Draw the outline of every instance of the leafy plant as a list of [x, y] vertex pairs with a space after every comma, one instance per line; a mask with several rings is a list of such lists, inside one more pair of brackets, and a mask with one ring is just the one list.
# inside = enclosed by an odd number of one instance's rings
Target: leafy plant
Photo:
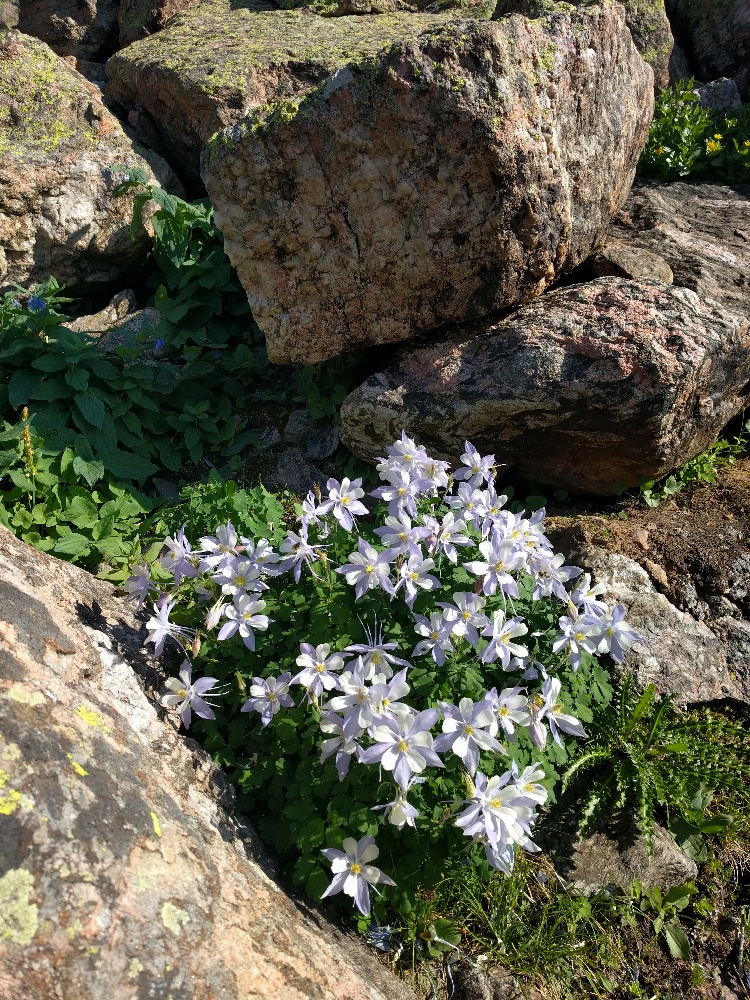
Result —
[[680, 913], [688, 907], [692, 896], [696, 895], [698, 891], [694, 883], [688, 882], [672, 887], [665, 894], [656, 886], [644, 887], [637, 881], [631, 885], [631, 896], [636, 904], [640, 904], [641, 908], [653, 914], [652, 921], [654, 931], [657, 936], [662, 935], [672, 957], [689, 961], [691, 957], [690, 945], [686, 934], [680, 923]]
[[689, 857], [698, 862], [707, 861], [708, 851], [705, 837], [725, 832], [733, 823], [733, 817], [728, 814], [705, 815], [713, 799], [713, 792], [701, 785], [695, 791], [689, 808], [684, 808], [679, 815], [670, 817], [670, 831], [681, 848]]
[[712, 112], [702, 107], [698, 98], [693, 92], [695, 84], [693, 79], [679, 82], [661, 92], [657, 98], [655, 113], [646, 144], [639, 163], [639, 172], [646, 176], [654, 176], [666, 181], [693, 175], [707, 179], [733, 183], [744, 182], [750, 179], [750, 108], [746, 106], [740, 110], [731, 109], [721, 112]]
[[653, 480], [645, 482], [641, 487], [641, 495], [648, 506], [656, 507], [662, 502], [678, 493], [688, 485], [698, 482], [712, 483], [717, 480], [722, 470], [731, 466], [739, 456], [746, 452], [748, 441], [747, 433], [750, 428], [750, 420], [743, 424], [741, 432], [731, 439], [721, 438], [699, 455], [684, 464], [672, 474], [664, 479], [657, 481]]
[[562, 775], [562, 788], [581, 794], [579, 835], [587, 833], [606, 812], [628, 806], [634, 809], [638, 824], [652, 851], [655, 813], [658, 807], [679, 812], [689, 823], [694, 815], [696, 789], [702, 785], [709, 789], [729, 788], [747, 798], [750, 779], [750, 749], [744, 729], [721, 716], [708, 714], [704, 719], [683, 716], [675, 709], [675, 696], [658, 698], [652, 683], [639, 698], [634, 691], [632, 675], [622, 681], [615, 699], [594, 719], [587, 748], [578, 753]]

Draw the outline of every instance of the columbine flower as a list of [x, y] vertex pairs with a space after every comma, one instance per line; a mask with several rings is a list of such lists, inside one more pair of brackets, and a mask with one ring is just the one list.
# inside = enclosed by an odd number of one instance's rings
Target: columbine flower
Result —
[[436, 737], [433, 744], [435, 751], [440, 753], [450, 749], [460, 758], [471, 776], [477, 771], [481, 750], [506, 753], [494, 736], [484, 730], [492, 726], [494, 719], [494, 714], [490, 705], [484, 700], [474, 703], [471, 698], [462, 698], [457, 706], [440, 701], [440, 709], [444, 716], [442, 734]]
[[243, 537], [240, 539], [244, 558], [252, 562], [259, 571], [267, 570], [272, 566], [279, 562], [279, 555], [275, 551], [269, 541], [261, 538], [256, 541]]
[[394, 589], [389, 577], [390, 569], [390, 564], [396, 557], [396, 553], [390, 549], [380, 553], [360, 537], [358, 543], [358, 551], [349, 555], [350, 562], [338, 568], [336, 572], [344, 575], [349, 584], [355, 586], [356, 599], [360, 598], [370, 589], [381, 587], [387, 594], [394, 595]]
[[149, 567], [141, 558], [132, 568], [132, 574], [124, 584], [124, 589], [127, 595], [125, 601], [136, 601], [136, 609], [140, 610], [145, 602], [151, 590], [158, 590], [158, 585], [152, 580]]
[[417, 643], [413, 652], [413, 656], [421, 656], [429, 652], [437, 665], [443, 665], [446, 658], [446, 652], [453, 650], [450, 638], [450, 629], [439, 612], [432, 612], [429, 620], [421, 615], [415, 615], [415, 631], [424, 638]]
[[490, 733], [495, 736], [500, 728], [508, 740], [515, 743], [516, 737], [516, 728], [526, 726], [530, 723], [530, 717], [528, 709], [528, 700], [521, 687], [505, 688], [498, 694], [495, 688], [488, 691], [485, 697], [493, 712], [493, 724], [490, 728]]
[[305, 531], [311, 523], [319, 527], [322, 523], [321, 516], [325, 514], [329, 508], [322, 502], [319, 507], [314, 491], [310, 490], [301, 505], [303, 512], [299, 519], [299, 521]]
[[438, 714], [437, 709], [429, 709], [418, 713], [412, 717], [405, 717], [394, 720], [388, 719], [373, 728], [370, 734], [375, 744], [362, 752], [360, 759], [363, 763], [380, 763], [385, 770], [392, 771], [396, 782], [403, 790], [407, 789], [412, 774], [420, 774], [427, 766], [444, 767], [443, 763], [432, 748], [433, 738], [429, 731], [436, 721]]
[[251, 559], [235, 557], [230, 557], [219, 572], [212, 575], [211, 579], [222, 586], [222, 593], [226, 596], [237, 598], [249, 591], [257, 591], [268, 588], [260, 580], [260, 572], [255, 562]]
[[256, 711], [260, 713], [262, 724], [266, 727], [271, 721], [273, 716], [279, 711], [280, 707], [293, 707], [294, 701], [288, 693], [292, 673], [287, 672], [277, 677], [271, 676], [267, 678], [254, 677], [250, 690], [250, 699], [243, 704], [240, 710], [244, 712]]
[[454, 605], [438, 602], [438, 606], [444, 609], [443, 618], [452, 635], [464, 637], [475, 649], [479, 642], [479, 630], [485, 628], [489, 623], [487, 616], [481, 613], [486, 603], [484, 597], [471, 593], [453, 593]]
[[553, 652], [558, 652], [568, 647], [569, 662], [575, 672], [580, 665], [583, 651], [593, 654], [596, 650], [600, 632], [596, 626], [586, 623], [585, 619], [580, 617], [575, 620], [567, 616], [560, 616], [559, 621], [561, 632], [555, 639], [552, 646]]
[[309, 643], [300, 643], [301, 654], [296, 657], [296, 664], [304, 668], [293, 678], [291, 683], [296, 683], [306, 686], [309, 696], [319, 697], [324, 689], [331, 690], [337, 686], [338, 682], [337, 674], [344, 665], [344, 658], [338, 653], [330, 654], [330, 644], [324, 643], [314, 647]]
[[401, 703], [400, 699], [404, 698], [411, 690], [405, 679], [407, 671], [405, 667], [395, 675], [389, 683], [378, 681], [372, 685], [369, 691], [369, 698], [374, 716], [381, 716], [395, 719], [412, 716], [416, 713], [409, 705]]
[[321, 550], [308, 542], [307, 527], [303, 525], [299, 534], [289, 530], [286, 538], [280, 545], [280, 560], [276, 566], [269, 570], [274, 575], [279, 575], [293, 569], [295, 582], [299, 582], [303, 563], [307, 566], [313, 576], [317, 578], [311, 565], [321, 557]]
[[418, 513], [416, 503], [416, 498], [423, 493], [429, 491], [432, 487], [431, 481], [417, 477], [413, 478], [408, 470], [401, 468], [393, 470], [385, 470], [380, 476], [389, 483], [372, 491], [371, 495], [376, 498], [388, 501], [388, 514], [396, 518], [404, 511], [412, 518], [416, 518]]
[[528, 628], [521, 618], [517, 617], [506, 620], [506, 614], [501, 608], [493, 612], [492, 622], [485, 627], [482, 634], [487, 637], [491, 637], [490, 641], [481, 654], [482, 662], [487, 663], [500, 660], [502, 667], [507, 670], [512, 656], [519, 657], [525, 657], [529, 655], [527, 647], [516, 644], [512, 640], [528, 633]]
[[538, 763], [534, 763], [527, 766], [521, 774], [516, 778], [516, 787], [521, 795], [539, 805], [543, 805], [547, 801], [548, 795], [547, 789], [539, 782], [546, 777], [542, 765]]
[[154, 643], [154, 654], [157, 656], [161, 654], [167, 637], [174, 638], [183, 649], [186, 644], [185, 639], [191, 644], [194, 634], [194, 630], [189, 628], [177, 625], [169, 621], [169, 616], [177, 601], [167, 602], [166, 596], [162, 596], [154, 605], [155, 615], [150, 618], [145, 627], [151, 632], [146, 641]]
[[443, 517], [441, 524], [430, 547], [430, 551], [434, 554], [442, 552], [453, 564], [457, 564], [457, 554], [455, 546], [465, 546], [473, 544], [471, 539], [463, 533], [467, 527], [463, 520], [456, 520], [452, 512], [447, 512]]
[[355, 524], [354, 517], [368, 514], [367, 508], [358, 499], [366, 495], [362, 487], [362, 478], [351, 481], [345, 476], [340, 484], [337, 480], [332, 478], [328, 480], [327, 487], [329, 494], [329, 500], [322, 502], [316, 513], [323, 514], [332, 511], [334, 517], [345, 531], [351, 531]]
[[499, 589], [512, 598], [518, 598], [518, 589], [516, 580], [509, 574], [524, 567], [526, 559], [512, 541], [502, 538], [498, 531], [493, 531], [492, 539], [481, 542], [478, 547], [483, 559], [464, 564], [466, 569], [482, 578], [482, 589], [485, 594], [492, 595]]
[[226, 525], [218, 527], [215, 536], [205, 536], [200, 539], [201, 551], [201, 570], [217, 570], [232, 558], [238, 554], [236, 548], [238, 537], [233, 525], [229, 520]]
[[472, 794], [467, 806], [456, 818], [455, 823], [467, 835], [479, 839], [486, 838], [495, 852], [503, 852], [510, 843], [523, 844], [528, 838], [528, 823], [533, 820], [533, 803], [529, 800], [519, 796], [518, 788], [507, 785], [513, 776], [511, 770], [500, 776], [488, 777], [481, 772], [477, 773], [473, 783]]
[[381, 543], [399, 554], [408, 553], [413, 554], [421, 554], [420, 543], [430, 535], [430, 528], [420, 525], [412, 525], [411, 519], [402, 511], [400, 516], [396, 517], [390, 516], [386, 517], [384, 526], [375, 529], [375, 533], [381, 538]]
[[458, 489], [455, 496], [447, 496], [444, 501], [451, 509], [459, 513], [464, 522], [477, 526], [486, 516], [487, 509], [486, 504], [487, 496], [482, 490], [467, 484], [461, 484]]
[[561, 600], [567, 602], [568, 596], [564, 584], [580, 575], [583, 571], [577, 567], [563, 565], [564, 557], [561, 553], [541, 558], [534, 568], [536, 581], [532, 596], [532, 600], [538, 600], [543, 597], [548, 597], [553, 594]]
[[442, 585], [437, 577], [428, 572], [436, 566], [433, 559], [423, 559], [421, 554], [409, 556], [407, 561], [401, 565], [399, 572], [399, 579], [395, 587], [394, 592], [403, 587], [406, 595], [405, 599], [408, 606], [411, 610], [420, 588], [426, 590], [439, 589]]
[[596, 619], [588, 618], [587, 621], [594, 625], [598, 631], [598, 641], [597, 650], [598, 654], [609, 653], [615, 663], [621, 663], [628, 649], [632, 647], [635, 642], [643, 641], [643, 637], [634, 631], [624, 619], [627, 611], [624, 605], [617, 605], [610, 614], [603, 615]]
[[[386, 804], [372, 807], [373, 811], [383, 811], [390, 824], [400, 830], [406, 825], [416, 828], [415, 820], [419, 817], [419, 811], [407, 801], [408, 790], [397, 788], [395, 798]], [[423, 781], [425, 779], [412, 778], [409, 787], [416, 783]]]
[[224, 613], [228, 620], [222, 627], [218, 634], [218, 640], [223, 641], [239, 632], [245, 646], [253, 652], [255, 649], [255, 637], [254, 630], [267, 631], [271, 619], [261, 613], [266, 607], [265, 601], [254, 599], [254, 595], [248, 594], [243, 594], [236, 598], [234, 604], [226, 606]]
[[159, 560], [162, 567], [174, 576], [175, 584], [179, 585], [183, 577], [191, 578], [199, 576], [199, 572], [194, 563], [195, 556], [192, 551], [191, 545], [185, 534], [185, 524], [173, 537], [168, 536], [165, 540], [165, 544], [168, 550]]
[[575, 589], [570, 596], [571, 603], [585, 614], [597, 615], [603, 612], [607, 612], [607, 603], [599, 598], [606, 592], [606, 586], [600, 583], [592, 586], [592, 582], [590, 573], [585, 573], [579, 580]]
[[364, 916], [370, 913], [370, 903], [369, 886], [379, 884], [395, 885], [396, 883], [381, 871], [369, 863], [379, 857], [379, 850], [374, 841], [374, 837], [368, 835], [356, 841], [352, 838], [344, 838], [342, 851], [330, 848], [323, 849], [321, 853], [332, 863], [333, 880], [320, 898], [325, 898], [343, 891], [347, 895], [353, 898], [358, 909]]
[[354, 669], [344, 671], [338, 679], [338, 687], [342, 694], [333, 698], [325, 706], [336, 712], [345, 712], [344, 722], [349, 725], [350, 731], [353, 725], [360, 732], [368, 726], [373, 721], [375, 713], [371, 701], [371, 689], [367, 687], [364, 664], [362, 658], [358, 657]]
[[346, 720], [332, 711], [322, 711], [320, 726], [322, 732], [333, 734], [332, 738], [324, 741], [321, 747], [321, 763], [336, 752], [335, 763], [340, 781], [345, 779], [353, 756], [360, 756], [361, 748], [356, 740], [363, 730], [351, 729]]
[[417, 472], [425, 462], [429, 462], [429, 457], [424, 449], [416, 444], [414, 440], [407, 436], [406, 432], [402, 430], [401, 438], [392, 445], [387, 447], [388, 459], [379, 459], [379, 463], [376, 467], [380, 475], [395, 468], [403, 468], [410, 472]]
[[204, 677], [192, 682], [192, 669], [190, 664], [187, 660], [182, 663], [178, 678], [169, 678], [165, 683], [165, 687], [172, 693], [163, 695], [160, 700], [163, 706], [177, 711], [185, 728], [189, 728], [193, 712], [200, 717], [206, 719], [214, 719], [215, 715], [211, 707], [202, 696], [209, 696], [209, 692], [219, 683], [217, 679], [212, 677]]
[[495, 465], [495, 459], [494, 455], [481, 456], [471, 442], [465, 441], [465, 453], [461, 455], [460, 459], [463, 464], [454, 474], [454, 479], [458, 481], [468, 480], [474, 487], [493, 478], [493, 469]]
[[345, 652], [354, 653], [361, 655], [365, 669], [365, 679], [369, 681], [377, 674], [382, 674], [386, 679], [392, 677], [394, 665], [405, 667], [411, 666], [408, 662], [393, 655], [391, 651], [398, 648], [398, 644], [394, 642], [383, 643], [382, 630], [376, 619], [372, 632], [360, 619], [368, 643], [352, 644], [345, 648]]
[[541, 695], [530, 701], [529, 706], [531, 717], [529, 733], [533, 743], [541, 749], [546, 745], [547, 731], [543, 723], [546, 719], [554, 740], [559, 745], [563, 745], [558, 730], [579, 737], [587, 737], [580, 721], [574, 717], [563, 712], [563, 706], [559, 699], [561, 687], [561, 682], [558, 678], [548, 677], [544, 682]]
[[484, 494], [483, 504], [485, 512], [482, 527], [482, 533], [483, 537], [487, 537], [496, 526], [502, 527], [501, 514], [504, 506], [508, 499], [505, 494], [498, 496], [493, 485], [490, 484]]

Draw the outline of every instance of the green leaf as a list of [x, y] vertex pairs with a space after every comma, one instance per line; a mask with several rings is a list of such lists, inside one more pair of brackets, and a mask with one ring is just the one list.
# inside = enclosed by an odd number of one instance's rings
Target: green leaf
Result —
[[91, 545], [91, 540], [82, 535], [74, 533], [70, 533], [56, 542], [53, 548], [54, 552], [59, 555], [77, 556], [88, 552]]
[[139, 482], [144, 480], [149, 476], [158, 471], [158, 466], [151, 462], [135, 454], [113, 449], [102, 453], [101, 458], [105, 466], [117, 477], [121, 479], [132, 480]]
[[101, 427], [104, 421], [105, 413], [105, 408], [104, 404], [99, 396], [91, 390], [87, 390], [86, 392], [78, 393], [74, 395], [74, 402], [84, 419], [93, 426], [97, 428]]
[[27, 369], [18, 369], [11, 377], [7, 386], [8, 400], [11, 407], [17, 408], [28, 403], [34, 393], [42, 383], [44, 377], [43, 373]]
[[685, 933], [679, 924], [675, 923], [669, 923], [664, 925], [663, 929], [664, 935], [672, 958], [690, 961], [691, 955], [690, 945]]
[[80, 528], [84, 528], [89, 527], [98, 520], [98, 509], [96, 504], [88, 497], [79, 495], [74, 497], [71, 501], [64, 509], [64, 518], [70, 521]]
[[54, 353], [50, 353], [41, 356], [32, 362], [31, 367], [46, 372], [52, 372], [65, 370], [68, 366], [68, 362], [62, 354]]
[[77, 455], [73, 461], [73, 469], [76, 475], [84, 479], [89, 486], [91, 487], [104, 476], [104, 463], [99, 460], [88, 461]]

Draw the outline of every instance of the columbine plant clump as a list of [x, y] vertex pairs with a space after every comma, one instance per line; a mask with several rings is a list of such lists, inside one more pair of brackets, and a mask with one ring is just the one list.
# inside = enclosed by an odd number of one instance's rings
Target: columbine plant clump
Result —
[[[544, 513], [511, 512], [495, 489], [495, 457], [481, 455], [468, 443], [457, 470], [431, 457], [404, 433], [377, 466], [382, 483], [367, 499], [360, 480], [328, 480], [325, 494], [311, 492], [298, 509], [298, 522], [276, 549], [267, 540], [239, 537], [231, 522], [217, 528], [216, 534], [191, 541], [183, 530], [168, 538], [157, 566], [137, 565], [125, 589], [138, 605], [155, 602], [148, 628], [156, 654], [173, 643], [185, 661], [161, 703], [179, 712], [186, 727], [196, 713], [207, 746], [233, 775], [244, 807], [294, 878], [316, 898], [344, 892], [366, 916], [381, 885], [398, 911], [408, 911], [417, 893], [437, 878], [445, 859], [465, 853], [469, 864], [510, 873], [517, 850], [536, 851], [532, 834], [539, 810], [554, 793], [556, 766], [567, 760], [566, 741], [584, 739], [593, 704], [611, 698], [606, 671], [596, 659], [606, 654], [618, 662], [638, 637], [626, 623], [624, 607], [608, 608], [597, 585], [555, 553], [544, 531]], [[370, 864], [378, 857], [389, 875]]]

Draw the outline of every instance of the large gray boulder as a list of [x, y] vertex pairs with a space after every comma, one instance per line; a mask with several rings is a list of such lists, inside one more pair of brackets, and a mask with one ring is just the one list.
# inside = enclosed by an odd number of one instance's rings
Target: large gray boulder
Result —
[[104, 107], [99, 92], [44, 43], [13, 30], [0, 35], [0, 289], [39, 282], [52, 275], [75, 295], [95, 297], [124, 284], [150, 253], [151, 239], [147, 225], [140, 226], [131, 237], [133, 196], [115, 198], [112, 193], [121, 178], [110, 169], [116, 165], [145, 169], [150, 181], [176, 191], [180, 189], [172, 172], [160, 158], [139, 148], [125, 133], [117, 119]]
[[750, 100], [750, 0], [666, 0], [667, 9], [676, 37], [685, 51], [697, 76], [704, 80], [713, 80], [720, 76], [734, 78], [745, 101]]
[[405, 429], [439, 457], [456, 461], [466, 439], [535, 482], [604, 495], [665, 475], [710, 445], [727, 421], [747, 404], [750, 373], [750, 320], [726, 311], [687, 288], [611, 277], [557, 290], [499, 320], [453, 331], [435, 342], [402, 348], [384, 372], [375, 374], [347, 397], [341, 408], [342, 439], [355, 453], [368, 460], [385, 453], [385, 446]]
[[247, 292], [256, 320], [266, 336], [270, 358], [277, 362], [314, 362], [366, 345], [400, 341], [450, 322], [461, 322], [537, 296], [591, 253], [628, 191], [652, 113], [652, 72], [635, 50], [619, 4], [602, 4], [547, 20], [530, 21], [517, 15], [494, 22], [465, 21], [383, 50], [368, 63], [350, 63], [306, 99], [274, 106], [217, 136], [206, 152], [202, 171], [230, 257]]
[[208, 756], [162, 719], [142, 688], [159, 680], [140, 652], [142, 637], [129, 609], [113, 596], [112, 588], [79, 569], [26, 546], [0, 526], [0, 996], [5, 1000], [135, 1000], [156, 997], [180, 1000], [414, 1000], [414, 994], [357, 941], [333, 928], [321, 914], [292, 901], [274, 880], [251, 829], [232, 809], [230, 788]]

